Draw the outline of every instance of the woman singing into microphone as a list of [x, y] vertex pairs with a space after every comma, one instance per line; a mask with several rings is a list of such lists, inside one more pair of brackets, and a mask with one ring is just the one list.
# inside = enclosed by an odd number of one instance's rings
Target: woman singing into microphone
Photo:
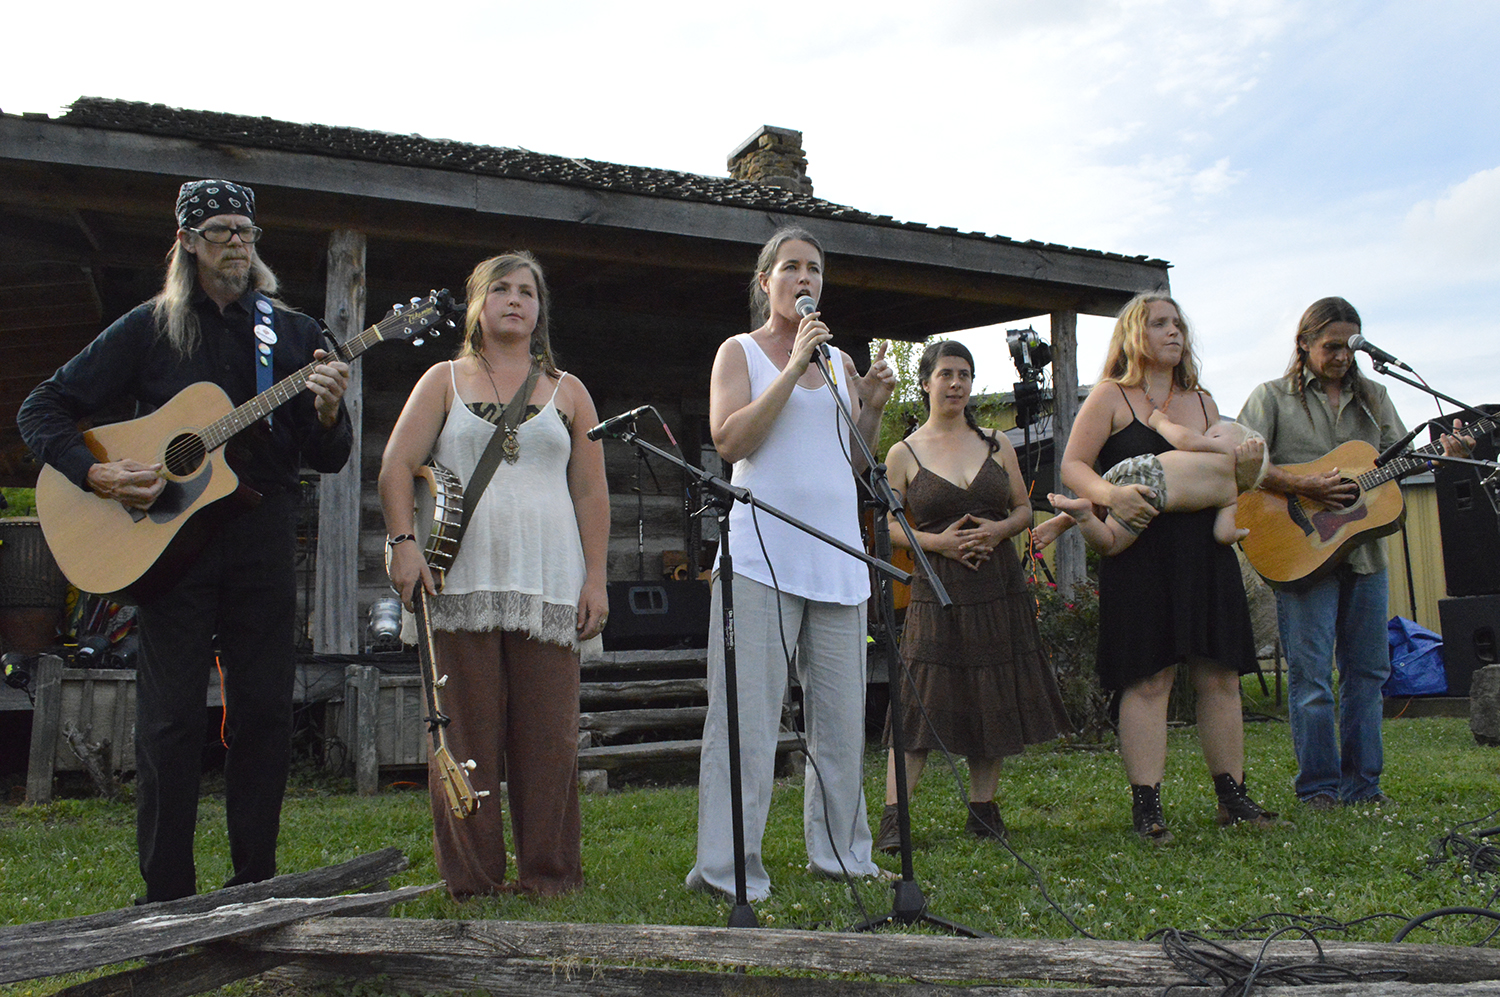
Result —
[[[761, 842], [770, 804], [779, 721], [787, 679], [787, 654], [795, 649], [811, 760], [804, 788], [804, 827], [809, 871], [828, 876], [875, 874], [862, 782], [865, 675], [865, 604], [871, 591], [865, 564], [769, 515], [755, 516], [749, 506], [737, 503], [730, 513], [747, 891], [750, 901], [767, 897], [771, 883], [762, 859]], [[759, 327], [724, 342], [715, 359], [710, 382], [710, 427], [717, 451], [733, 465], [733, 484], [750, 489], [757, 498], [855, 547], [860, 546], [856, 484], [848, 462], [864, 463], [814, 362], [814, 352], [832, 337], [816, 309], [799, 315], [798, 298], [820, 299], [825, 257], [817, 240], [801, 229], [782, 229], [763, 246], [751, 285], [751, 308]], [[735, 894], [720, 581], [715, 571], [709, 643], [709, 705], [701, 756], [697, 860], [686, 881], [689, 887]], [[895, 378], [881, 351], [863, 378], [843, 351], [830, 347], [832, 373], [861, 433], [872, 445]]]

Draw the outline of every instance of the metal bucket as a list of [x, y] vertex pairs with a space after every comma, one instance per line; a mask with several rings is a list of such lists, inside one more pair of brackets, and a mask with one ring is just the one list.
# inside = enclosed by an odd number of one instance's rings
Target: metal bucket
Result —
[[0, 518], [0, 608], [37, 608], [60, 609], [65, 605], [68, 584], [45, 542], [39, 520], [34, 517]]

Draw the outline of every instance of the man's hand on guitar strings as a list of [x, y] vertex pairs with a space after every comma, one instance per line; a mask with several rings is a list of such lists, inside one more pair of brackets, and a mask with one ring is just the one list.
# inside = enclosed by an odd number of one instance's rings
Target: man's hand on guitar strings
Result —
[[90, 489], [102, 498], [118, 501], [128, 509], [148, 510], [158, 498], [165, 486], [162, 464], [145, 464], [129, 458], [118, 461], [94, 464], [89, 468], [87, 479]]
[[[326, 363], [318, 363], [305, 384], [315, 396], [315, 408], [319, 419], [325, 427], [332, 427], [337, 420], [340, 401], [348, 387], [349, 365], [343, 361], [336, 360]], [[322, 361], [329, 356], [327, 350], [314, 350], [314, 360]]]

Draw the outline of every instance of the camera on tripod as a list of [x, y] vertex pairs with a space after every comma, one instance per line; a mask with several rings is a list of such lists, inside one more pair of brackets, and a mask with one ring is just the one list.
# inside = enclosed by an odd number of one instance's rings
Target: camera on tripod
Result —
[[1051, 400], [1051, 392], [1044, 389], [1045, 369], [1052, 361], [1051, 346], [1029, 327], [1023, 330], [1009, 330], [1006, 334], [1007, 344], [1013, 361], [1021, 380], [1013, 385], [1016, 427], [1024, 428], [1038, 421], [1045, 403]]

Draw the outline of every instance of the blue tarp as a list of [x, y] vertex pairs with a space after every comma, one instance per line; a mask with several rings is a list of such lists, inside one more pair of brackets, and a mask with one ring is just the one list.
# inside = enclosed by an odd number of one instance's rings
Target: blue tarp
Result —
[[1388, 641], [1392, 667], [1390, 676], [1383, 687], [1383, 696], [1399, 696], [1445, 695], [1448, 691], [1442, 637], [1410, 620], [1394, 616], [1388, 623]]

